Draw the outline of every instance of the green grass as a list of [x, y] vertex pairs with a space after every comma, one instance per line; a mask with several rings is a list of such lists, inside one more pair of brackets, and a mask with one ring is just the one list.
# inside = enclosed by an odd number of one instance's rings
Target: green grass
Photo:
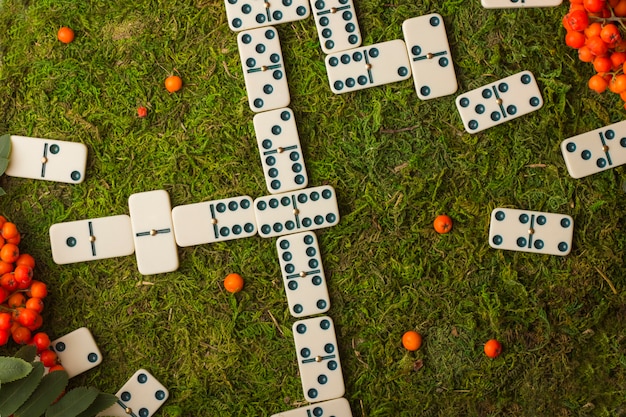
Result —
[[[318, 232], [332, 304], [329, 314], [335, 320], [346, 389], [354, 416], [626, 416], [625, 266], [624, 262], [626, 207], [623, 167], [575, 181], [568, 175], [558, 146], [562, 139], [624, 119], [624, 109], [616, 94], [593, 94], [585, 85], [593, 70], [564, 45], [561, 19], [567, 9], [485, 10], [478, 0], [355, 1], [365, 44], [400, 38], [404, 19], [436, 11], [444, 16], [461, 93], [528, 68], [536, 75], [545, 103], [542, 110], [476, 135], [465, 134], [452, 97], [420, 102], [410, 81], [338, 96], [330, 92], [313, 19], [281, 25], [279, 31], [292, 98], [311, 186], [332, 184], [337, 192], [341, 216], [340, 225]], [[39, 260], [35, 275], [49, 284], [44, 327], [54, 338], [84, 325], [91, 329], [104, 355], [104, 364], [72, 380], [73, 385], [91, 385], [113, 394], [140, 366], [149, 369], [171, 392], [159, 416], [266, 416], [304, 403], [294, 350], [289, 316], [273, 239], [254, 238], [180, 249], [180, 270], [145, 278], [138, 273], [134, 256], [59, 267], [51, 259], [48, 227], [60, 222], [128, 213], [127, 200], [131, 194], [154, 189], [168, 190], [173, 206], [240, 195], [261, 196], [266, 192], [234, 34], [228, 29], [223, 2], [202, 0], [137, 1], [5, 0], [0, 8], [0, 132], [68, 140], [88, 145], [87, 179], [80, 186], [2, 177], [0, 184], [9, 194], [0, 200], [0, 210], [24, 231], [21, 247]], [[574, 250], [567, 258], [492, 250], [487, 241], [490, 211], [498, 206], [567, 213], [575, 218]], [[400, 335], [410, 328], [422, 332], [425, 346], [414, 354], [401, 348]], [[240, 272], [246, 280], [245, 290], [234, 296], [224, 291], [220, 283], [228, 272]], [[438, 236], [431, 226], [435, 216], [444, 211], [456, 220], [452, 233]], [[494, 336], [503, 342], [505, 352], [494, 361], [484, 357], [481, 344]], [[186, 84], [181, 92], [169, 95], [162, 86], [165, 76], [178, 72]], [[76, 29], [76, 41], [62, 46], [54, 36], [62, 24]], [[146, 120], [135, 117], [139, 104], [150, 108]], [[17, 348], [11, 344], [0, 352], [11, 353]]]

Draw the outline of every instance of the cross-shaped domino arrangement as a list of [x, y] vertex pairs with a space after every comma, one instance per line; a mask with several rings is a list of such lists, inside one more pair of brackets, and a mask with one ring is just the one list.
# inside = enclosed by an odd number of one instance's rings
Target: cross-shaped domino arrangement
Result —
[[[301, 0], [280, 4], [270, 1], [225, 0], [229, 26], [239, 33], [237, 37], [250, 109], [259, 114], [253, 119], [268, 190], [274, 195], [254, 199], [246, 196], [197, 203], [171, 208], [167, 192], [159, 190], [134, 194], [129, 197], [129, 216], [124, 215], [53, 225], [50, 235], [55, 259], [59, 264], [128, 255], [135, 251], [140, 274], [167, 273], [178, 268], [177, 246], [190, 246], [252, 236], [257, 233], [263, 237], [278, 237], [277, 246], [290, 311], [296, 318], [325, 313], [330, 304], [316, 238], [313, 230], [338, 224], [339, 215], [334, 188], [327, 186], [305, 189], [308, 182], [293, 112], [288, 108], [290, 97], [278, 33], [272, 24], [303, 19], [309, 15], [309, 9]], [[454, 93], [458, 87], [442, 17], [436, 13], [407, 20], [403, 25], [405, 41], [399, 39], [363, 46], [352, 0], [310, 0], [322, 49], [327, 54], [326, 65], [331, 90], [338, 94], [404, 80], [413, 75], [419, 99], [430, 99]], [[292, 326], [305, 399], [314, 404], [277, 415], [321, 416], [328, 412], [339, 417], [352, 415], [348, 404], [342, 397], [345, 392], [333, 321], [328, 315], [299, 320]], [[527, 72], [516, 78], [511, 77], [480, 90], [480, 98], [470, 92], [458, 97], [457, 104], [466, 128], [473, 133], [541, 107], [541, 95], [533, 90], [534, 77]], [[563, 255], [571, 249], [566, 234], [572, 231], [567, 219], [560, 219], [564, 240], [556, 243], [535, 236], [535, 225], [541, 226], [543, 231], [552, 232], [553, 218], [544, 213], [528, 212], [519, 216], [517, 222], [531, 226], [517, 238], [516, 248], [509, 247], [509, 228], [500, 229], [510, 213], [501, 208], [494, 216], [490, 244], [506, 249], [550, 252], [555, 245]], [[105, 415], [150, 417], [167, 398], [168, 391], [145, 370], [139, 370], [118, 393], [119, 401]], [[120, 224], [125, 237], [130, 236], [123, 248], [112, 248], [111, 237], [100, 226]], [[56, 143], [53, 148], [44, 147], [40, 178], [48, 171], [48, 152], [56, 155], [59, 147]], [[76, 182], [84, 177], [84, 168], [72, 171], [70, 177]], [[522, 6], [529, 6], [535, 0], [518, 0]]]

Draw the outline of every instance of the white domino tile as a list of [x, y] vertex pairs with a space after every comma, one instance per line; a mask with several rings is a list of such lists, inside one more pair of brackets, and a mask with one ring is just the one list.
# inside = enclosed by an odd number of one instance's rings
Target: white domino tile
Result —
[[494, 9], [505, 8], [526, 8], [549, 7], [554, 7], [558, 6], [562, 4], [562, 0], [481, 0], [481, 3], [484, 8]]
[[506, 208], [497, 208], [492, 211], [491, 216], [489, 234], [489, 243], [491, 247], [498, 249], [564, 256], [570, 253], [572, 246], [574, 222], [570, 215]]
[[308, 179], [294, 113], [290, 108], [282, 108], [256, 114], [253, 119], [259, 152], [267, 188], [270, 193], [275, 194], [301, 189], [307, 187]]
[[95, 341], [91, 332], [85, 327], [81, 327], [51, 342], [50, 347], [57, 355], [58, 360], [68, 374], [69, 378], [79, 375], [101, 364], [103, 359], [100, 351]]
[[87, 159], [87, 148], [84, 144], [75, 142], [11, 135], [11, 151], [9, 159], [9, 164], [5, 172], [7, 176], [51, 181], [75, 184], [83, 182], [85, 175]]
[[330, 307], [330, 301], [319, 246], [315, 232], [303, 232], [280, 237], [276, 243], [277, 251], [285, 290], [291, 315], [298, 318], [327, 312]]
[[273, 414], [271, 417], [353, 417], [349, 403], [345, 398], [339, 398], [328, 401], [315, 403], [316, 404], [303, 406], [298, 408]]
[[353, 0], [310, 0], [312, 12], [314, 16], [316, 27], [321, 48], [324, 53], [328, 54], [355, 48], [361, 45], [362, 39]]
[[266, 238], [284, 235], [304, 231], [309, 231], [334, 226], [339, 222], [339, 213], [335, 190], [330, 186], [319, 186], [297, 191], [261, 197], [254, 200], [254, 209], [257, 222], [258, 234], [262, 237]]
[[580, 178], [604, 171], [621, 165], [626, 164], [626, 121], [623, 121], [568, 138], [561, 143], [561, 149], [568, 172], [574, 178]]
[[419, 98], [425, 100], [451, 95], [457, 91], [458, 85], [443, 19], [441, 15], [434, 13], [405, 20], [402, 27], [411, 65], [415, 88]]
[[126, 215], [113, 216], [82, 220], [53, 224], [49, 230], [52, 256], [55, 263], [60, 264], [66, 264], [132, 255], [134, 251], [134, 242], [130, 217]]
[[113, 405], [102, 412], [98, 413], [97, 417], [149, 417], [153, 416], [169, 397], [169, 390], [145, 369], [139, 369], [133, 375], [120, 389], [116, 394], [118, 401]]
[[326, 315], [297, 321], [293, 325], [293, 333], [297, 358], [305, 400], [313, 403], [342, 397], [345, 393], [345, 388], [335, 331], [333, 320]]
[[340, 94], [405, 80], [411, 77], [411, 66], [408, 56], [405, 41], [397, 39], [331, 54], [326, 56], [325, 62], [329, 84], [333, 93]]
[[230, 30], [237, 31], [247, 30], [270, 25], [275, 25], [305, 19], [310, 15], [309, 5], [307, 0], [235, 0], [225, 0], [226, 13]]
[[248, 195], [223, 199], [176, 206], [172, 211], [172, 216], [176, 240], [178, 246], [184, 247], [237, 239], [254, 236], [257, 232], [255, 215], [253, 207], [253, 200]]
[[237, 37], [240, 57], [250, 109], [254, 112], [261, 112], [289, 106], [290, 101], [289, 89], [278, 32], [274, 27], [269, 26], [240, 32]]
[[456, 105], [464, 125], [466, 131], [470, 133], [476, 133], [486, 129], [506, 122], [540, 109], [543, 105], [543, 100], [534, 75], [529, 70], [520, 72], [484, 86], [456, 96]]
[[129, 198], [129, 208], [135, 247], [135, 253], [139, 272], [144, 275], [149, 275], [170, 272], [177, 270], [179, 266], [179, 261], [171, 214], [172, 210], [168, 193], [164, 190], [156, 190], [132, 194]]

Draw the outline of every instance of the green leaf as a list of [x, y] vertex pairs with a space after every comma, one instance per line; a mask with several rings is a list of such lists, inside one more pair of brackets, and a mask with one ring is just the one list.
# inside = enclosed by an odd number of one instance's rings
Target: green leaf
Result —
[[108, 408], [117, 402], [118, 398], [114, 395], [105, 393], [99, 393], [95, 401], [83, 412], [76, 417], [93, 417], [98, 413]]
[[44, 414], [49, 405], [59, 397], [67, 385], [69, 378], [67, 372], [63, 371], [54, 371], [43, 377], [39, 385], [27, 402], [18, 409], [14, 414], [15, 417], [39, 417]]
[[60, 401], [48, 408], [46, 412], [46, 417], [75, 417], [88, 408], [95, 400], [99, 393], [97, 389], [88, 387], [79, 387], [68, 392], [62, 397]]
[[10, 135], [6, 134], [1, 136], [0, 137], [0, 157], [7, 158], [10, 156], [11, 150], [11, 144]]
[[9, 416], [12, 414], [21, 406], [26, 402], [37, 387], [42, 379], [44, 371], [44, 367], [42, 363], [39, 362], [34, 364], [31, 372], [24, 378], [2, 386], [2, 394], [0, 397], [0, 416]]
[[4, 173], [8, 167], [9, 163], [9, 159], [8, 158], [0, 157], [0, 175], [4, 174]]
[[6, 383], [14, 381], [23, 378], [29, 374], [32, 369], [32, 365], [24, 360], [19, 358], [7, 357], [0, 357], [0, 383]]
[[35, 359], [37, 353], [37, 349], [36, 346], [32, 345], [25, 345], [19, 349], [14, 356], [14, 357], [22, 359], [25, 361], [32, 363]]

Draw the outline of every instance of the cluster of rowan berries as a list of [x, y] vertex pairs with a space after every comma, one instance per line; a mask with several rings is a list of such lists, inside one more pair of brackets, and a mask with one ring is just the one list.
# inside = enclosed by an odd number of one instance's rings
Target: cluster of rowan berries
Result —
[[0, 346], [7, 344], [11, 338], [17, 344], [32, 344], [36, 346], [42, 363], [51, 370], [60, 369], [55, 352], [50, 349], [50, 337], [44, 332], [37, 332], [41, 327], [43, 323], [42, 313], [44, 308], [44, 300], [48, 293], [47, 286], [44, 282], [33, 279], [33, 274], [35, 263], [34, 257], [26, 253], [20, 253], [19, 244], [21, 240], [21, 234], [15, 223], [9, 221], [4, 217], [0, 215]]
[[622, 37], [620, 29], [624, 27], [624, 22], [626, 18], [626, 0], [570, 0], [569, 12], [563, 18], [562, 23], [567, 32], [565, 36], [565, 44], [578, 50], [578, 56], [581, 61], [592, 63], [596, 73], [588, 81], [589, 88], [601, 94], [607, 90], [620, 95], [623, 101], [626, 102], [626, 41]]

